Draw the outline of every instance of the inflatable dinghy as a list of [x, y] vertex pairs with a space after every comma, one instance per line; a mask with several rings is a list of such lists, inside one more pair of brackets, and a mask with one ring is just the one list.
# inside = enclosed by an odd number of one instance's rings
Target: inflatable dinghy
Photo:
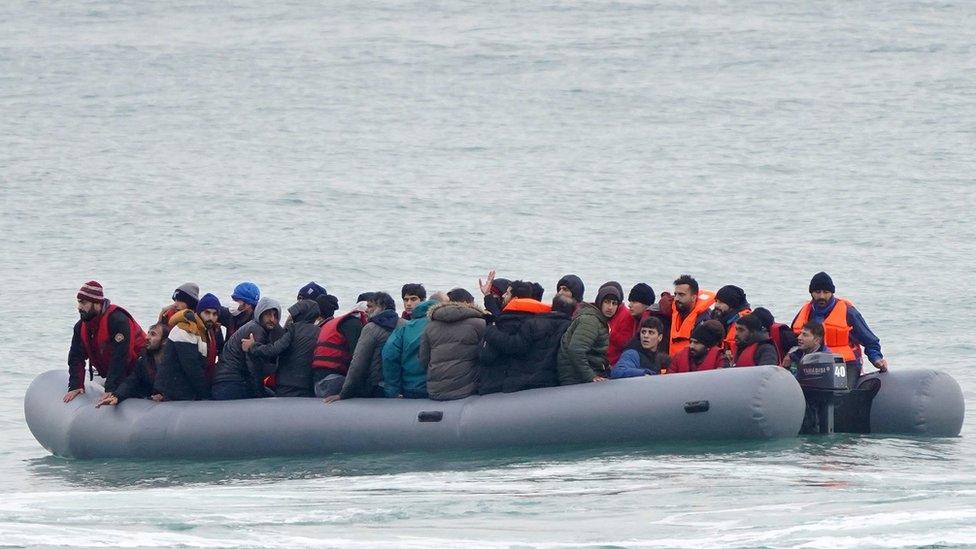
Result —
[[[453, 401], [394, 399], [356, 399], [327, 404], [316, 398], [272, 398], [230, 401], [157, 402], [132, 398], [115, 407], [94, 408], [102, 392], [89, 383], [87, 392], [66, 404], [61, 401], [68, 384], [65, 370], [44, 372], [33, 381], [25, 397], [25, 414], [29, 428], [41, 445], [57, 456], [82, 459], [99, 458], [237, 458], [390, 451], [627, 444], [685, 440], [769, 440], [798, 436], [806, 407], [802, 389], [789, 370], [768, 366], [624, 379], [604, 382], [471, 397]], [[955, 381], [944, 373], [928, 371], [908, 371], [861, 378], [872, 387], [849, 393], [865, 397], [837, 407], [837, 430], [935, 436], [957, 436], [962, 424], [962, 393]]]

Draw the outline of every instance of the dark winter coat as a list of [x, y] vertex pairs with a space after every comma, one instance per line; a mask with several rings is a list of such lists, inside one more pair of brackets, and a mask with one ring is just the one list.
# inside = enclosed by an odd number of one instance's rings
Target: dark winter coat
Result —
[[521, 311], [503, 313], [494, 318], [494, 323], [487, 327], [485, 333], [485, 343], [480, 352], [479, 363], [480, 374], [478, 394], [488, 394], [503, 391], [505, 382], [515, 363], [521, 357], [511, 353], [511, 339], [520, 339], [519, 335], [524, 321], [533, 316], [533, 313]]
[[606, 371], [609, 339], [608, 321], [599, 308], [592, 303], [583, 303], [577, 312], [576, 316], [562, 338], [557, 361], [559, 380], [561, 385], [590, 382], [599, 375], [604, 375]]
[[478, 384], [478, 358], [486, 327], [482, 311], [473, 305], [455, 302], [448, 302], [431, 307], [428, 313], [430, 320], [421, 337], [419, 352], [420, 365], [427, 371], [427, 390], [430, 398], [434, 400], [451, 400], [467, 397], [476, 391]]
[[[128, 398], [147, 398], [154, 393], [154, 382], [158, 371], [157, 354], [145, 349], [138, 359], [131, 373], [127, 376], [113, 393], [120, 402]], [[169, 342], [165, 342], [159, 353], [159, 359], [162, 360], [162, 355]]]
[[619, 360], [612, 368], [610, 374], [611, 379], [615, 379], [660, 374], [662, 369], [667, 369], [670, 363], [670, 359], [667, 353], [654, 350], [648, 351], [641, 346], [639, 336], [635, 336], [627, 345]]
[[[273, 339], [273, 334], [269, 334], [259, 322], [260, 317], [265, 311], [273, 309], [281, 311], [280, 304], [275, 300], [268, 298], [261, 298], [255, 310], [254, 318], [235, 332], [226, 342], [218, 362], [214, 379], [214, 384], [225, 382], [240, 382], [244, 384], [250, 398], [266, 396], [262, 380], [273, 370], [273, 366], [266, 361], [243, 351], [241, 341], [253, 334], [257, 344], [264, 344]], [[279, 326], [277, 331], [283, 331]]]
[[318, 303], [311, 300], [300, 300], [288, 309], [292, 322], [281, 337], [272, 343], [252, 347], [248, 353], [253, 357], [264, 361], [269, 365], [277, 359], [277, 367], [274, 371], [277, 385], [276, 396], [313, 396], [311, 363], [320, 329], [314, 322], [319, 315]]
[[382, 351], [385, 344], [393, 330], [407, 322], [397, 316], [394, 310], [387, 309], [376, 313], [362, 329], [350, 363], [340, 395], [340, 399], [363, 398], [382, 396], [383, 377], [382, 362]]
[[210, 385], [206, 376], [206, 365], [207, 343], [199, 336], [186, 331], [178, 326], [171, 328], [164, 350], [162, 361], [157, 369], [154, 385], [154, 391], [163, 395], [164, 399], [170, 401], [195, 400], [205, 400], [210, 398]]
[[485, 362], [481, 373], [494, 372], [491, 365], [496, 364], [505, 368], [504, 374], [499, 387], [483, 385], [484, 390], [479, 390], [482, 394], [496, 391], [512, 392], [534, 388], [555, 386], [559, 385], [557, 370], [557, 358], [562, 338], [572, 321], [565, 313], [553, 312], [525, 316], [518, 321], [518, 330], [514, 332], [506, 330], [493, 330], [486, 332], [485, 346], [481, 356]]

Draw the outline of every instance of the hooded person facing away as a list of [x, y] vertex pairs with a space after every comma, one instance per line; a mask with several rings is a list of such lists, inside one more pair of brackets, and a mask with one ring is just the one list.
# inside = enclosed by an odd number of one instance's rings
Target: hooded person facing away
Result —
[[486, 327], [483, 311], [472, 303], [458, 302], [449, 302], [435, 305], [427, 312], [431, 322], [425, 327], [421, 337], [418, 356], [420, 365], [426, 372], [426, 384], [429, 397], [434, 400], [453, 400], [467, 397], [475, 392], [478, 386], [478, 359]]
[[368, 298], [368, 307], [369, 320], [362, 330], [353, 353], [349, 368], [340, 393], [326, 398], [326, 403], [342, 399], [384, 397], [383, 366], [382, 351], [393, 330], [408, 322], [397, 315], [395, 302], [391, 295], [385, 292], [373, 292]]
[[265, 361], [268, 365], [277, 360], [275, 397], [313, 397], [311, 363], [320, 329], [316, 322], [320, 315], [318, 303], [310, 299], [300, 299], [288, 309], [290, 317], [285, 333], [276, 341], [262, 345], [256, 345], [253, 333], [242, 341], [242, 349], [252, 357]]
[[242, 340], [253, 335], [256, 344], [265, 344], [284, 330], [279, 325], [281, 306], [276, 300], [265, 297], [259, 300], [254, 311], [254, 318], [242, 326], [227, 340], [217, 365], [212, 391], [214, 400], [226, 400], [263, 397], [268, 396], [263, 385], [263, 379], [271, 369], [267, 362], [251, 355], [243, 350]]

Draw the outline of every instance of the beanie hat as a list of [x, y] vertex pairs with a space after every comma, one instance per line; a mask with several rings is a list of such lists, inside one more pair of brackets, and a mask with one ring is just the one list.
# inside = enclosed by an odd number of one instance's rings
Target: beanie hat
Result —
[[315, 298], [315, 300], [318, 305], [321, 317], [325, 318], [329, 318], [333, 316], [339, 305], [336, 296], [325, 294]]
[[637, 283], [630, 291], [628, 297], [628, 301], [634, 301], [642, 303], [649, 306], [655, 303], [655, 293], [650, 285], [643, 283]]
[[94, 303], [101, 303], [105, 300], [102, 285], [96, 281], [92, 280], [85, 283], [79, 290], [77, 294], [77, 299]]
[[691, 333], [691, 338], [708, 347], [713, 347], [719, 344], [724, 336], [724, 330], [721, 324], [715, 320], [709, 320], [695, 327]]
[[600, 287], [597, 294], [597, 298], [595, 304], [599, 307], [608, 297], [614, 297], [618, 302], [622, 301], [622, 292], [611, 282]]
[[615, 281], [608, 281], [601, 286], [611, 286], [617, 289], [621, 302], [624, 294], [622, 285], [619, 282]]
[[511, 283], [510, 279], [500, 278], [495, 278], [492, 282], [491, 294], [495, 295], [500, 296], [506, 292]]
[[737, 325], [740, 325], [748, 329], [750, 333], [760, 331], [762, 328], [762, 323], [758, 316], [753, 314], [749, 314], [739, 318], [736, 322]]
[[208, 309], [220, 310], [221, 305], [218, 298], [213, 293], [206, 293], [199, 301], [195, 309], [197, 313], [201, 312]]
[[809, 292], [815, 292], [813, 291], [824, 290], [835, 294], [835, 286], [830, 276], [824, 272], [819, 272], [813, 276], [810, 282], [809, 288]]
[[754, 309], [751, 314], [759, 318], [763, 326], [766, 330], [770, 329], [774, 321], [774, 318], [771, 312], [766, 309], [762, 307]]
[[730, 309], [736, 311], [742, 307], [746, 301], [746, 294], [742, 288], [732, 285], [725, 285], [717, 291], [715, 299], [729, 306]]
[[577, 275], [569, 274], [564, 276], [558, 281], [556, 286], [558, 291], [559, 287], [565, 286], [570, 289], [573, 298], [582, 303], [585, 290], [585, 287], [583, 282]]
[[255, 307], [260, 299], [260, 290], [256, 284], [249, 282], [244, 282], [237, 285], [231, 295], [232, 299], [239, 300], [249, 304], [253, 307]]
[[195, 309], [198, 303], [199, 297], [199, 287], [196, 283], [188, 282], [179, 286], [173, 293], [172, 298], [175, 301], [181, 301], [187, 304], [190, 309]]
[[298, 292], [298, 299], [304, 299], [313, 300], [320, 295], [328, 294], [325, 288], [313, 281], [312, 281], [301, 288]]
[[366, 301], [364, 302], [372, 301], [374, 297], [376, 292], [363, 292], [357, 296], [356, 301], [357, 303]]

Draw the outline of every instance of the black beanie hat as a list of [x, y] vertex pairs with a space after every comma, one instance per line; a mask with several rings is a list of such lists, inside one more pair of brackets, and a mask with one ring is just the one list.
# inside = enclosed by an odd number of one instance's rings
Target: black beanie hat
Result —
[[182, 289], [176, 289], [172, 297], [173, 301], [180, 301], [186, 304], [191, 310], [195, 310], [198, 304], [198, 299], [191, 295], [187, 292]]
[[746, 301], [746, 294], [742, 288], [732, 285], [725, 285], [717, 291], [715, 299], [729, 306], [731, 310], [736, 311], [742, 307]]
[[567, 274], [558, 281], [556, 286], [558, 291], [559, 287], [565, 286], [570, 289], [573, 297], [577, 302], [582, 302], [584, 297], [585, 287], [583, 281], [577, 275], [571, 274]]
[[810, 293], [819, 290], [825, 290], [835, 294], [835, 286], [830, 276], [826, 273], [821, 271], [814, 275], [810, 281], [809, 290]]
[[338, 301], [336, 297], [332, 295], [325, 294], [317, 296], [315, 299], [320, 311], [320, 316], [324, 318], [329, 318], [333, 316], [338, 307]]
[[758, 316], [753, 314], [749, 314], [739, 318], [736, 322], [737, 325], [740, 325], [748, 329], [750, 333], [760, 331], [763, 326], [762, 322]]
[[751, 314], [759, 318], [763, 326], [767, 330], [769, 330], [774, 322], [774, 317], [770, 311], [762, 307], [754, 309]]
[[643, 283], [637, 283], [630, 291], [628, 297], [628, 301], [633, 301], [642, 303], [649, 306], [655, 303], [655, 293], [650, 285]]
[[502, 278], [495, 278], [492, 283], [491, 293], [498, 296], [502, 296], [507, 290], [511, 283], [510, 279]]
[[707, 347], [713, 347], [719, 344], [724, 336], [724, 330], [719, 322], [714, 320], [710, 320], [700, 324], [693, 329], [691, 334], [691, 338], [701, 343]]

